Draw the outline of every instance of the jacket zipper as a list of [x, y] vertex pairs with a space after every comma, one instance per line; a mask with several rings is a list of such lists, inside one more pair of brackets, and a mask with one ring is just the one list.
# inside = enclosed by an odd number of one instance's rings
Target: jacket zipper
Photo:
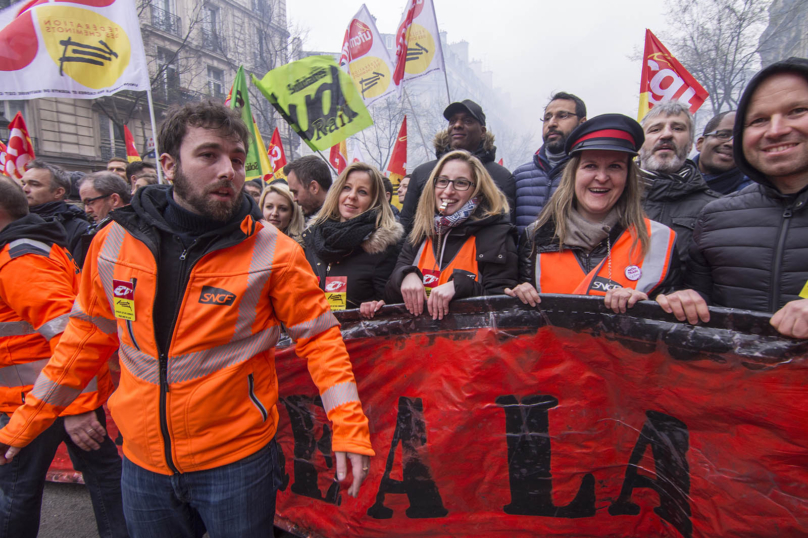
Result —
[[775, 312], [780, 299], [780, 283], [781, 277], [780, 273], [782, 262], [783, 251], [792, 213], [791, 207], [787, 207], [783, 213], [783, 219], [779, 233], [777, 247], [774, 257], [773, 264], [772, 290], [770, 300], [770, 312]]
[[[136, 350], [141, 351], [141, 349], [138, 344], [136, 340], [134, 335], [133, 328], [131, 320], [127, 320], [126, 322], [129, 335], [132, 342]], [[137, 278], [132, 278], [133, 290], [133, 294], [136, 289]]]
[[254, 386], [254, 376], [251, 372], [248, 376], [249, 388], [249, 396], [254, 405], [257, 407], [262, 416], [265, 423], [268, 417], [268, 413], [266, 409], [258, 398], [255, 393]]

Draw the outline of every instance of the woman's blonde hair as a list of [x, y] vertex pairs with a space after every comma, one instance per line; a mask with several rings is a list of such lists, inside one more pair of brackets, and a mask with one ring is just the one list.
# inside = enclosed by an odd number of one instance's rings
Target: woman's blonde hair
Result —
[[302, 210], [299, 205], [295, 202], [294, 198], [287, 186], [281, 183], [277, 183], [266, 186], [263, 190], [259, 201], [259, 207], [263, 215], [264, 202], [269, 193], [279, 194], [289, 203], [292, 213], [291, 219], [286, 229], [281, 231], [290, 237], [297, 239], [302, 233], [304, 226], [304, 218]]
[[433, 170], [422, 192], [413, 222], [413, 228], [409, 236], [410, 244], [417, 245], [426, 238], [434, 238], [436, 234], [434, 230], [435, 200], [435, 182], [446, 163], [450, 161], [459, 160], [467, 164], [471, 171], [471, 179], [474, 183], [474, 189], [471, 198], [480, 197], [480, 202], [478, 208], [469, 220], [477, 220], [509, 212], [510, 208], [506, 197], [499, 189], [479, 159], [464, 150], [455, 150], [443, 156]]
[[339, 221], [341, 217], [339, 210], [339, 197], [345, 185], [350, 174], [354, 172], [365, 172], [371, 177], [371, 191], [372, 203], [366, 212], [378, 210], [376, 218], [376, 228], [392, 228], [396, 223], [395, 217], [386, 198], [386, 192], [384, 186], [384, 177], [377, 168], [366, 163], [358, 162], [349, 165], [345, 168], [331, 187], [321, 208], [311, 226], [315, 226], [329, 219]]
[[[615, 204], [618, 216], [618, 222], [635, 237], [632, 249], [640, 242], [641, 248], [641, 257], [647, 252], [649, 237], [644, 221], [645, 215], [642, 208], [643, 185], [637, 165], [630, 155], [626, 153], [627, 165], [627, 178], [623, 192]], [[581, 152], [571, 157], [564, 170], [559, 186], [539, 216], [536, 230], [549, 223], [555, 223], [555, 234], [562, 249], [568, 233], [567, 227], [568, 217], [577, 201], [575, 194], [575, 182], [577, 171], [581, 161]], [[637, 230], [636, 234], [631, 230]]]

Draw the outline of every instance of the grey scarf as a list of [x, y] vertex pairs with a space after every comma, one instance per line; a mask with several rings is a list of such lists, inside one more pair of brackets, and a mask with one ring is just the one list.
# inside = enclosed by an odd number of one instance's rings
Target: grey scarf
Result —
[[616, 208], [613, 208], [601, 222], [595, 223], [589, 221], [579, 214], [575, 208], [573, 208], [567, 218], [567, 236], [564, 242], [564, 246], [582, 248], [588, 252], [592, 250], [606, 238], [608, 237], [612, 229], [619, 219]]

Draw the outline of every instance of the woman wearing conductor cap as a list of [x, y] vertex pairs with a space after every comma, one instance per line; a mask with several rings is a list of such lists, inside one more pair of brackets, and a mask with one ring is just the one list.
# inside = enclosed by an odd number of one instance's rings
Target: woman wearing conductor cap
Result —
[[672, 290], [680, 281], [680, 260], [675, 254], [675, 233], [670, 228], [646, 218], [642, 210], [642, 185], [634, 159], [644, 141], [643, 129], [635, 120], [621, 114], [604, 114], [581, 124], [569, 136], [565, 149], [571, 157], [557, 190], [536, 221], [526, 229], [520, 242], [519, 285], [504, 292], [533, 306], [540, 302], [540, 293], [550, 293], [605, 296], [606, 306], [617, 312], [624, 312], [638, 301]]

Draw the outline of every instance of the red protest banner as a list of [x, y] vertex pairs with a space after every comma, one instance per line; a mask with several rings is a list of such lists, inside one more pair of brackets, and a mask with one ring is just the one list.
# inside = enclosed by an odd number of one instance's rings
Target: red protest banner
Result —
[[[806, 344], [766, 336], [765, 317], [746, 334], [640, 318], [642, 308], [622, 317], [600, 312], [597, 298], [543, 298], [542, 310], [516, 309], [509, 300], [491, 311], [457, 312], [448, 323], [385, 316], [370, 322], [342, 323], [377, 455], [358, 499], [349, 498], [333, 480], [335, 467], [329, 447], [330, 429], [304, 361], [296, 359], [291, 348], [277, 354], [281, 425], [277, 438], [285, 456], [284, 488], [277, 497], [277, 521], [304, 536], [562, 536], [566, 537], [635, 536], [705, 537], [804, 536], [808, 531], [808, 421], [804, 411], [808, 393], [805, 354]], [[714, 327], [742, 321], [725, 316]]]

